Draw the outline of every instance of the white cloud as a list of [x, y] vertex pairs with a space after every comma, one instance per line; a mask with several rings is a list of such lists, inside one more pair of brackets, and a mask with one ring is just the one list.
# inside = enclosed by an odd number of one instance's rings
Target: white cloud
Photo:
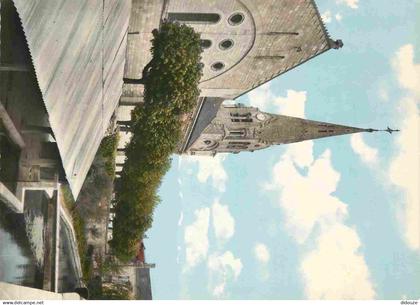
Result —
[[269, 106], [270, 106], [274, 99], [274, 97], [270, 89], [270, 83], [266, 83], [253, 90], [248, 93], [248, 97], [251, 105], [258, 108], [263, 111], [267, 111]]
[[257, 260], [261, 263], [266, 264], [269, 262], [270, 258], [270, 253], [266, 245], [262, 243], [257, 243], [254, 248], [254, 254]]
[[[360, 252], [360, 241], [356, 231], [344, 224], [348, 212], [346, 204], [334, 195], [341, 175], [331, 165], [331, 151], [327, 150], [311, 163], [307, 162], [305, 166], [306, 173], [302, 174], [297, 168], [303, 164], [296, 157], [296, 153], [287, 149], [285, 153], [274, 167], [271, 188], [279, 191], [279, 206], [283, 209], [286, 228], [290, 234], [302, 248], [305, 254], [300, 269], [304, 281], [306, 297], [311, 298], [335, 299], [348, 298], [373, 298], [375, 294], [370, 278], [369, 271], [363, 256]], [[312, 146], [307, 146], [305, 154], [313, 155]]]
[[270, 108], [275, 108], [273, 111], [280, 114], [289, 116], [302, 117], [302, 119], [305, 115], [304, 111], [307, 98], [305, 91], [297, 91], [290, 89], [286, 91], [286, 96], [284, 97], [273, 95], [275, 94], [271, 91], [270, 83], [266, 83], [261, 86], [251, 91], [248, 95], [250, 101], [250, 105], [258, 108], [263, 111], [270, 111]]
[[344, 4], [353, 9], [357, 9], [358, 8], [358, 4], [359, 0], [336, 0], [336, 3], [339, 4]]
[[178, 221], [178, 226], [182, 226], [184, 217], [184, 213], [181, 211]]
[[398, 80], [401, 87], [408, 90], [412, 94], [419, 98], [420, 98], [420, 64], [414, 63], [414, 45], [408, 44], [401, 47], [397, 52], [395, 57], [392, 61], [392, 65], [397, 75]]
[[301, 168], [309, 166], [314, 162], [312, 151], [313, 147], [314, 144], [312, 140], [307, 141], [300, 142], [288, 144], [287, 150], [287, 154], [290, 159], [293, 160], [294, 164], [300, 167]]
[[420, 175], [419, 171], [420, 165], [419, 159], [420, 151], [420, 140], [418, 107], [414, 99], [407, 97], [400, 102], [401, 111], [406, 115], [400, 125], [401, 130], [396, 137], [395, 141], [396, 145], [399, 149], [398, 153], [392, 161], [389, 170], [389, 177], [392, 182], [404, 191], [404, 195], [401, 202], [398, 205], [398, 218], [403, 231], [404, 238], [407, 244], [412, 250], [420, 250], [420, 209], [419, 205], [420, 197], [419, 189], [420, 181]]
[[353, 134], [350, 139], [351, 146], [353, 150], [356, 154], [358, 154], [362, 161], [370, 165], [377, 163], [378, 159], [378, 150], [375, 148], [370, 147], [368, 144], [366, 144], [361, 134], [359, 133], [357, 134]]
[[404, 239], [408, 247], [413, 250], [420, 250], [420, 195], [419, 191], [420, 179], [420, 159], [419, 161], [420, 149], [419, 111], [418, 107], [420, 98], [420, 65], [414, 62], [414, 47], [411, 45], [405, 45], [398, 50], [392, 63], [401, 87], [406, 90], [405, 97], [400, 100], [399, 105], [399, 110], [402, 117], [399, 128], [402, 130], [396, 135], [395, 142], [395, 146], [399, 149], [392, 161], [388, 173], [390, 181], [404, 191], [404, 195], [401, 202], [397, 205], [398, 213], [397, 217], [403, 232]]
[[211, 177], [212, 184], [218, 191], [223, 192], [225, 191], [225, 186], [228, 179], [228, 176], [223, 166], [223, 162], [226, 158], [226, 154], [218, 154], [214, 157], [206, 156], [185, 156], [181, 157], [182, 161], [182, 164], [197, 164], [198, 166], [197, 178], [200, 183], [206, 183]]
[[304, 258], [301, 265], [301, 271], [306, 284], [305, 289], [306, 296], [311, 299], [374, 299], [375, 293], [369, 278], [369, 271], [364, 259], [363, 255], [359, 253], [361, 242], [355, 230], [342, 224], [338, 223], [327, 227], [325, 231], [319, 236], [316, 242], [316, 248], [308, 253]]
[[314, 228], [317, 223], [333, 221], [347, 214], [347, 206], [334, 197], [329, 195], [334, 191], [340, 176], [332, 167], [330, 161], [331, 152], [327, 150], [316, 160], [309, 166], [307, 175], [301, 175], [295, 166], [295, 162], [290, 155], [286, 152], [275, 166], [273, 172], [273, 185], [281, 191], [279, 203], [284, 210], [286, 222], [285, 224], [292, 236], [296, 239], [298, 243], [304, 243]]
[[216, 199], [211, 208], [212, 210], [212, 215], [213, 225], [215, 233], [216, 238], [222, 242], [226, 241], [232, 237], [234, 233], [235, 229], [235, 221], [231, 214], [230, 214], [228, 206], [220, 204]]
[[254, 255], [259, 264], [257, 268], [257, 274], [259, 278], [263, 281], [265, 281], [269, 279], [270, 275], [270, 271], [268, 263], [270, 260], [270, 252], [266, 245], [262, 243], [257, 243], [254, 247]]
[[325, 12], [321, 14], [321, 17], [324, 23], [330, 23], [332, 20], [332, 16], [331, 11], [328, 10], [326, 11]]
[[340, 13], [336, 13], [338, 14], [335, 14], [335, 19], [340, 22], [342, 19], [343, 18], [341, 14]]
[[190, 268], [195, 266], [207, 257], [208, 249], [209, 246], [208, 235], [209, 222], [210, 212], [209, 208], [202, 208], [194, 212], [195, 216], [195, 221], [190, 225], [186, 226], [184, 234], [184, 238], [186, 255], [186, 269]]
[[209, 270], [209, 277], [210, 275], [209, 283], [210, 289], [213, 295], [217, 297], [220, 297], [224, 295], [226, 286], [229, 281], [236, 281], [239, 276], [241, 272], [243, 267], [242, 263], [240, 259], [235, 257], [231, 251], [227, 251], [221, 255], [214, 254], [209, 257], [207, 265]]
[[307, 98], [306, 92], [304, 91], [287, 90], [287, 94], [286, 97], [278, 97], [274, 99], [274, 103], [278, 108], [278, 112], [283, 115], [305, 118], [305, 106]]

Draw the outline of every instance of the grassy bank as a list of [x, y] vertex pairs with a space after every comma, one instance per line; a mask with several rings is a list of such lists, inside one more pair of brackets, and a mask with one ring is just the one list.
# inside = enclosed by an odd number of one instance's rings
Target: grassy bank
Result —
[[62, 185], [61, 192], [63, 199], [64, 204], [72, 219], [74, 229], [77, 241], [78, 251], [80, 258], [83, 276], [84, 280], [86, 281], [90, 278], [91, 274], [91, 260], [88, 256], [88, 249], [85, 235], [84, 230], [84, 222], [80, 214], [76, 208], [76, 205], [72, 194], [68, 185]]

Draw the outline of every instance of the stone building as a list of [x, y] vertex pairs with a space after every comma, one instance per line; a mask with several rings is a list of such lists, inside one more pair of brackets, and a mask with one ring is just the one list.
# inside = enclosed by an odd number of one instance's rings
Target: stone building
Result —
[[[151, 59], [150, 49], [153, 29], [158, 28], [162, 21], [169, 20], [187, 24], [201, 35], [203, 49], [202, 60], [204, 68], [200, 86], [202, 96], [221, 97], [228, 99], [235, 98], [318, 55], [330, 49], [340, 47], [340, 43], [330, 39], [326, 29], [323, 24], [314, 0], [169, 0], [134, 0], [129, 26], [126, 64], [124, 76], [128, 78], [139, 78], [144, 67]], [[125, 93], [129, 93], [130, 89], [135, 90], [132, 86], [127, 86]]]
[[182, 151], [192, 155], [214, 155], [217, 153], [238, 153], [241, 151], [254, 151], [266, 148], [272, 145], [285, 144], [326, 137], [361, 132], [371, 132], [376, 130], [370, 129], [364, 129], [333, 124], [274, 114], [263, 112], [254, 107], [246, 107], [241, 104], [227, 105], [221, 105], [222, 99], [215, 99], [207, 98], [196, 121], [191, 136]]
[[[203, 76], [200, 82], [201, 95], [194, 111], [184, 117], [184, 137], [178, 147], [178, 153], [196, 153], [215, 154], [214, 146], [218, 145], [218, 152], [235, 152], [244, 147], [250, 140], [249, 134], [243, 134], [245, 141], [242, 145], [230, 144], [232, 134], [222, 141], [223, 133], [219, 122], [229, 114], [225, 107], [220, 108], [223, 100], [236, 98], [280, 75], [331, 49], [337, 49], [343, 46], [341, 40], [331, 40], [322, 21], [315, 2], [310, 0], [139, 0], [133, 0], [127, 42], [127, 48], [124, 78], [140, 78], [144, 67], [151, 59], [150, 49], [153, 29], [157, 28], [165, 20], [187, 24], [200, 34], [203, 48], [202, 59], [203, 67]], [[138, 102], [142, 102], [142, 92], [144, 88], [140, 85], [124, 84], [118, 115], [119, 122], [126, 122], [130, 120], [130, 112]], [[269, 145], [267, 141], [263, 142], [255, 138], [248, 146], [251, 150], [260, 149]], [[257, 120], [252, 123], [242, 119], [241, 124], [249, 131], [262, 122]], [[121, 148], [131, 139], [123, 127]], [[243, 109], [251, 113], [258, 112], [255, 108]], [[124, 155], [117, 158], [119, 164], [123, 161]]]

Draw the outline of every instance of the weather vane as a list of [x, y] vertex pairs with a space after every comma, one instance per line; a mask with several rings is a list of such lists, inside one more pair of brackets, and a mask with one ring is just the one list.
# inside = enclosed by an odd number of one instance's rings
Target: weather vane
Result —
[[376, 129], [372, 129], [372, 128], [365, 130], [369, 132], [382, 131], [389, 132], [387, 133], [392, 134], [394, 132], [398, 132], [401, 130], [397, 129], [391, 129], [389, 126], [385, 129], [378, 130]]

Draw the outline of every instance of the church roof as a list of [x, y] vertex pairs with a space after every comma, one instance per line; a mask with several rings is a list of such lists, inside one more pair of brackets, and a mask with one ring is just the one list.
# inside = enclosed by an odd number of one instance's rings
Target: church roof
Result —
[[74, 196], [77, 197], [120, 97], [122, 88], [122, 82], [125, 58], [126, 38], [131, 4], [131, 0], [71, 0], [13, 0], [22, 23], [45, 106], [49, 116], [50, 124], [55, 136], [67, 178]]
[[213, 120], [216, 116], [221, 104], [223, 103], [223, 99], [219, 98], [206, 97], [199, 106], [200, 108], [197, 114], [195, 123], [193, 122], [194, 125], [187, 141], [186, 147], [185, 147], [184, 151], [190, 147], [200, 136], [204, 130]]

